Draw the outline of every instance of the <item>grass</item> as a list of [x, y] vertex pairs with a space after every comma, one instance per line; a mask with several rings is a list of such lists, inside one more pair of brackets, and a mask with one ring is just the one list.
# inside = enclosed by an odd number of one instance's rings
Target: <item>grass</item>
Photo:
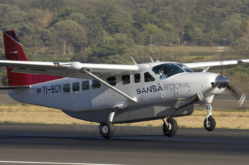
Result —
[[14, 121], [0, 121], [0, 123], [5, 123], [18, 124], [45, 124], [47, 123], [35, 122], [28, 122]]
[[[195, 60], [209, 61], [218, 60], [216, 59], [217, 51], [217, 47], [213, 47], [195, 46], [176, 46], [172, 47], [168, 47], [165, 49], [176, 53], [185, 54], [185, 61], [188, 62], [193, 62]], [[225, 47], [224, 49], [225, 51], [229, 51], [230, 48], [229, 47]]]
[[188, 55], [191, 56], [212, 56], [218, 54], [215, 52], [189, 52]]
[[[12, 105], [6, 104], [0, 104], [0, 123], [17, 123], [40, 124], [62, 124], [85, 125], [98, 125], [98, 123], [89, 122], [73, 118], [65, 114], [60, 110], [56, 109], [37, 106], [27, 104], [23, 105], [19, 104]], [[213, 116], [215, 119], [217, 124], [217, 128], [234, 129], [249, 129], [249, 109], [215, 109], [213, 112]], [[207, 113], [204, 108], [197, 108], [191, 116], [179, 117], [175, 118], [180, 128], [203, 128], [203, 124], [205, 117]], [[125, 126], [131, 126], [154, 127], [162, 127], [162, 120], [154, 120], [150, 121], [138, 122], [134, 123], [120, 124], [118, 125]]]
[[50, 62], [68, 62], [71, 60], [68, 58], [35, 58], [34, 61]]
[[187, 53], [194, 52], [216, 52], [217, 50], [217, 48], [215, 47], [210, 47], [194, 46], [196, 47], [192, 46], [182, 46], [184, 47], [180, 46], [173, 46], [171, 47], [167, 47], [168, 50], [176, 52], [181, 52], [183, 51]]
[[[35, 107], [34, 110], [40, 109], [38, 108], [43, 106], [35, 106], [31, 104], [15, 104], [1, 103], [0, 101], [0, 109], [1, 111], [1, 106], [5, 106], [4, 107], [8, 106], [13, 107], [11, 106], [16, 107], [27, 107], [32, 106], [30, 107]], [[249, 109], [243, 108], [231, 109], [215, 108], [214, 112], [215, 111], [221, 112], [219, 111], [226, 112], [249, 112]], [[203, 107], [199, 107], [195, 108], [195, 111], [205, 111], [207, 110]], [[49, 111], [53, 110], [51, 109], [55, 110], [56, 109], [50, 108], [42, 107], [50, 110]], [[61, 110], [56, 110], [59, 111]], [[12, 110], [14, 110], [13, 108]]]
[[153, 127], [153, 124], [148, 124], [147, 127]]
[[178, 125], [178, 128], [189, 128], [185, 125]]
[[38, 55], [40, 56], [36, 56], [32, 59], [35, 61], [47, 61], [52, 62], [50, 61], [57, 62], [69, 62], [70, 60], [73, 56], [74, 55]]
[[[245, 108], [230, 109], [219, 108], [215, 108], [215, 110], [213, 111], [218, 112], [249, 112], [249, 109]], [[203, 107], [204, 108], [197, 107], [199, 108], [195, 108], [195, 111], [205, 111], [207, 110]]]
[[[0, 101], [0, 106], [14, 106], [23, 105], [21, 104], [13, 104], [1, 103]], [[26, 106], [28, 104], [22, 104]]]

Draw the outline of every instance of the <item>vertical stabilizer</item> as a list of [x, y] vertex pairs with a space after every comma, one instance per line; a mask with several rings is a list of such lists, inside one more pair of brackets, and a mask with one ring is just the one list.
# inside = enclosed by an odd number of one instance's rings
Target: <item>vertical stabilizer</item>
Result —
[[[35, 84], [45, 82], [54, 80], [62, 78], [62, 77], [53, 76], [41, 75], [31, 75], [33, 74], [16, 73], [11, 71], [15, 68], [13, 68], [7, 67], [8, 85], [11, 86], [22, 86]], [[13, 28], [12, 30], [3, 32], [4, 43], [5, 49], [5, 56], [7, 60], [25, 61], [29, 61], [28, 60], [25, 54], [17, 36]]]
[[[13, 28], [11, 31], [7, 31], [3, 32], [4, 43], [5, 49], [5, 56], [7, 60], [13, 60], [24, 61], [28, 61], [26, 56], [18, 39], [14, 30]], [[29, 74], [15, 73], [11, 71], [15, 68], [13, 68], [7, 67], [8, 83], [9, 86], [14, 86], [31, 85], [32, 83], [32, 76]]]

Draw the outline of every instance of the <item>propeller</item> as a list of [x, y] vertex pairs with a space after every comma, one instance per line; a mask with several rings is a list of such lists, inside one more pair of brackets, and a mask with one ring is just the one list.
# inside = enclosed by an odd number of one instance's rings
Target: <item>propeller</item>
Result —
[[222, 68], [223, 62], [223, 53], [221, 52], [224, 52], [224, 48], [223, 46], [219, 46], [218, 48], [217, 46], [217, 51], [219, 55], [219, 57], [221, 68], [220, 73], [221, 75], [216, 78], [215, 82], [215, 86], [220, 87], [227, 87], [227, 88], [233, 95], [235, 97], [240, 101], [238, 102], [240, 106], [243, 105], [244, 102], [246, 98], [246, 94], [244, 93], [240, 96], [238, 92], [232, 87], [229, 84], [229, 80], [223, 76], [223, 66]]
[[234, 89], [229, 85], [227, 85], [227, 89], [231, 91], [231, 92], [239, 101], [238, 102], [240, 106], [243, 105], [244, 102], [246, 98], [246, 94], [244, 92], [240, 98], [240, 96], [236, 90]]
[[[212, 88], [211, 88], [207, 91], [206, 91], [207, 93], [211, 92], [214, 88], [218, 87], [219, 88], [226, 88], [231, 91], [234, 96], [240, 101], [238, 102], [240, 106], [243, 104], [246, 98], [246, 95], [243, 93], [241, 97], [240, 96], [236, 90], [229, 85], [229, 79], [222, 75], [218, 75], [215, 80], [215, 82], [212, 82]], [[198, 101], [204, 101], [205, 99], [205, 98], [200, 90], [193, 97], [186, 101], [182, 102], [178, 100], [173, 106], [177, 109], [179, 109], [185, 107]]]
[[[216, 77], [215, 82], [212, 83], [212, 87], [214, 88], [210, 89], [211, 90], [215, 88], [215, 87], [222, 88], [227, 88], [233, 95], [233, 96], [239, 100], [238, 102], [240, 106], [242, 106], [246, 98], [246, 94], [244, 92], [240, 97], [240, 94], [231, 86], [229, 84], [230, 80], [225, 77], [226, 76], [220, 75]], [[200, 100], [204, 99], [202, 95], [203, 94], [197, 94]]]

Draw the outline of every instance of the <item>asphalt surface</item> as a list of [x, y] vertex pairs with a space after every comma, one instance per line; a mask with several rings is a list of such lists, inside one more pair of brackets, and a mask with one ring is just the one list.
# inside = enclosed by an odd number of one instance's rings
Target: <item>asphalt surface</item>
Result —
[[[99, 133], [98, 126], [62, 125], [4, 124], [0, 124], [0, 165], [7, 164], [66, 164], [81, 163], [116, 164], [172, 164], [176, 165], [181, 164], [187, 165], [200, 164], [248, 164], [249, 160], [249, 130], [229, 130], [217, 129], [211, 133], [203, 129], [179, 129], [177, 135], [171, 138], [165, 137], [160, 128], [147, 127], [118, 127], [113, 138], [109, 140], [104, 139]], [[232, 95], [225, 94], [216, 96], [212, 104], [213, 108], [239, 108], [237, 101]], [[7, 95], [7, 91], [0, 91], [0, 103], [14, 104], [19, 103], [12, 99]], [[249, 105], [248, 97], [244, 106]], [[197, 108], [201, 106], [196, 105]]]
[[0, 103], [14, 104], [18, 104], [21, 103], [14, 100], [7, 94], [7, 90], [0, 90]]
[[76, 163], [90, 163], [113, 164], [169, 164], [178, 165], [182, 164], [186, 165], [205, 164], [209, 165], [224, 164], [228, 165], [241, 164], [239, 165], [248, 164], [249, 160], [249, 130], [237, 130], [217, 129], [211, 132], [201, 129], [179, 129], [175, 136], [170, 138], [163, 135], [161, 128], [145, 127], [116, 127], [115, 136], [111, 139], [104, 139], [99, 133], [98, 126], [74, 125], [50, 125], [16, 124], [0, 124], [0, 165], [5, 164], [17, 164], [21, 163], [28, 164], [49, 164], [44, 162], [53, 162], [50, 164], [61, 163], [69, 164]]

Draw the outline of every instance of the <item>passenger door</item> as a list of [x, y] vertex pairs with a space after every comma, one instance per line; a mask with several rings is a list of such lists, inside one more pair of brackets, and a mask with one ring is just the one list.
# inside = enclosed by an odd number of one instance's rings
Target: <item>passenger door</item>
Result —
[[61, 103], [59, 104], [63, 107], [61, 109], [63, 110], [68, 109], [72, 109], [72, 105], [73, 105], [71, 97], [71, 80], [69, 79], [63, 83], [62, 86], [62, 93], [60, 97], [60, 98]]
[[78, 111], [83, 110], [89, 109], [90, 108], [91, 100], [90, 102], [91, 96], [90, 98], [89, 84], [89, 80], [85, 80], [81, 81], [77, 80], [76, 81], [72, 81], [72, 94], [71, 92], [72, 97], [71, 97], [72, 99], [74, 110]]

